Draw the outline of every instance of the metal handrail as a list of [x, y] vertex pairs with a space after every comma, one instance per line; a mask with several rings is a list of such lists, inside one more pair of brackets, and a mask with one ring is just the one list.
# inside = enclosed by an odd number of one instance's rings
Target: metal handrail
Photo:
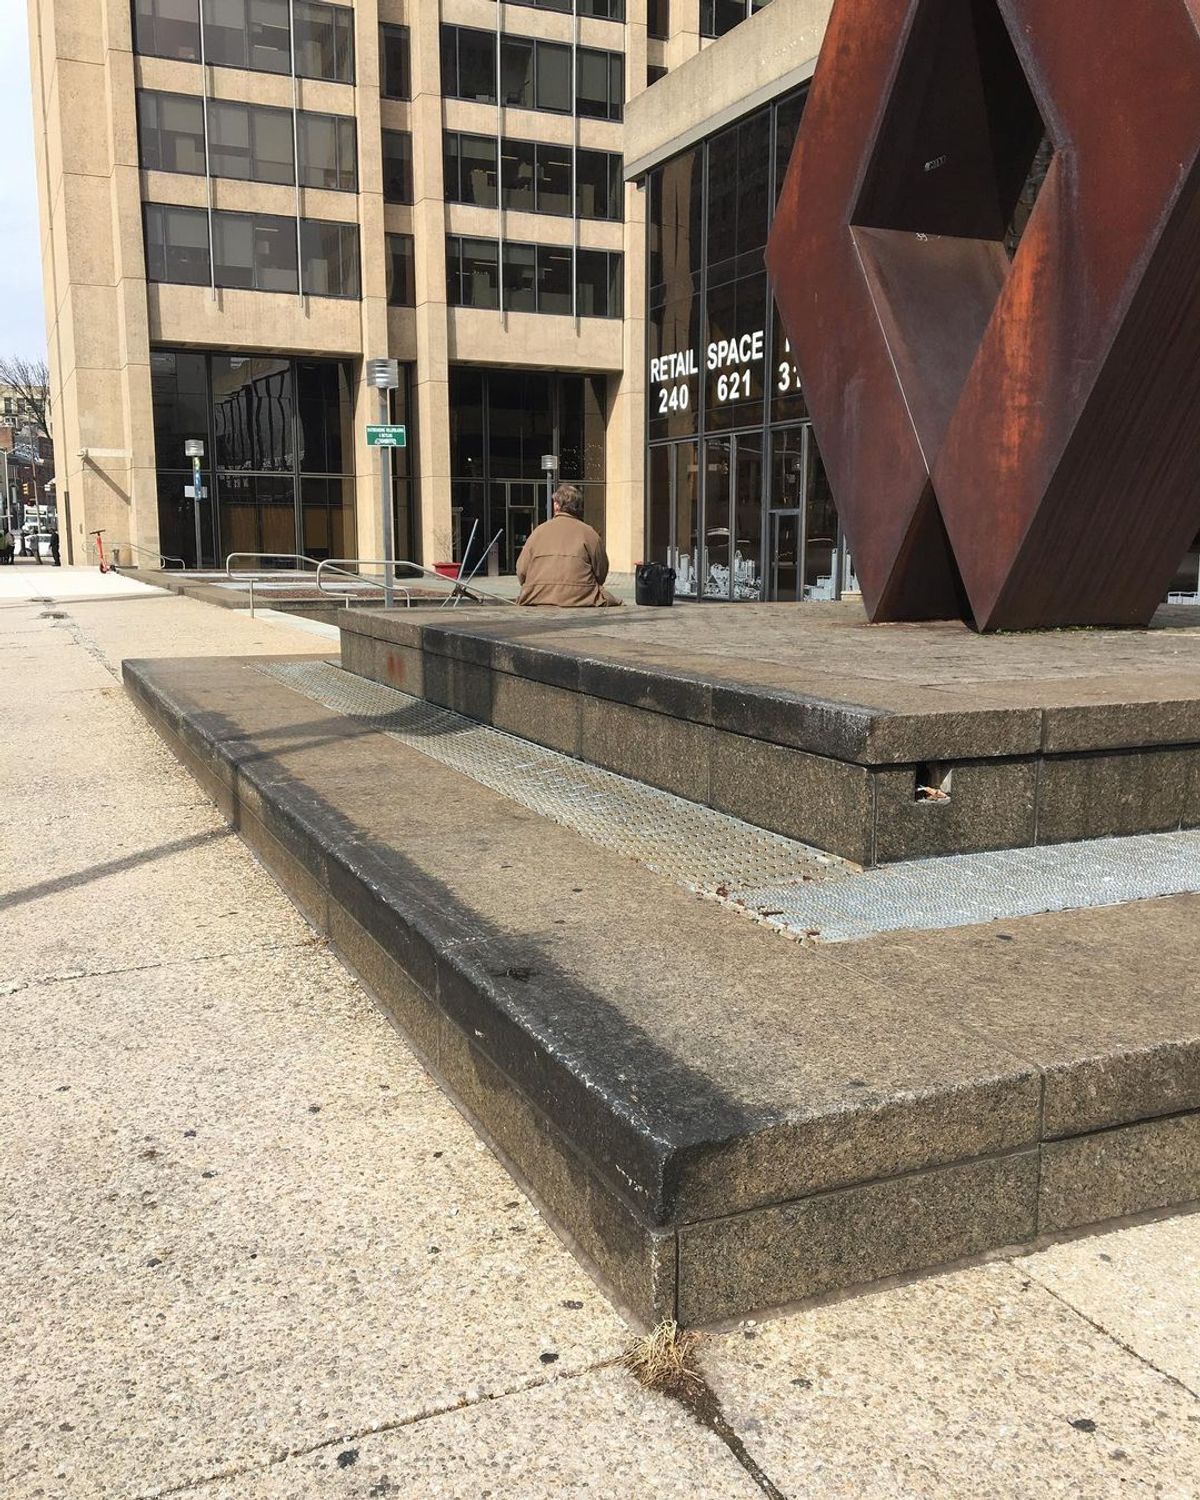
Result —
[[[325, 570], [329, 570], [345, 578], [386, 591], [386, 586], [383, 580], [352, 571], [343, 565], [347, 562], [358, 562], [358, 559], [324, 559], [318, 566], [316, 580], [318, 590], [325, 595], [331, 592], [326, 586]], [[405, 607], [411, 607], [411, 592], [401, 586], [398, 591], [404, 595]], [[350, 606], [350, 597], [342, 595], [345, 608]]]
[[[166, 570], [167, 564], [175, 564], [182, 569], [186, 569], [187, 565], [184, 559], [160, 552], [158, 556], [158, 570]], [[143, 549], [136, 544], [129, 542], [124, 544], [132, 551], [139, 556], [149, 557], [155, 555], [147, 549]]]
[[[317, 565], [317, 586], [323, 592], [330, 592], [324, 588], [324, 573], [329, 570], [382, 589], [384, 585], [381, 580], [352, 571], [352, 567], [366, 566], [384, 568], [388, 566], [386, 560], [349, 558], [345, 559], [326, 559]], [[433, 578], [449, 586], [448, 598], [456, 588], [461, 588], [464, 596], [511, 605], [511, 600], [484, 592], [455, 579], [450, 579], [432, 568], [410, 560], [393, 560], [392, 567], [412, 569], [420, 577]]]
[[[232, 580], [235, 575], [233, 564], [235, 559], [254, 559], [260, 561], [268, 559], [303, 563], [314, 569], [319, 567], [319, 561], [302, 554], [271, 553], [261, 552], [236, 552], [228, 554], [225, 565], [226, 576]], [[251, 573], [261, 574], [268, 578], [281, 578], [289, 576], [306, 576], [306, 568], [270, 570], [261, 569], [239, 570], [239, 576], [246, 577]]]

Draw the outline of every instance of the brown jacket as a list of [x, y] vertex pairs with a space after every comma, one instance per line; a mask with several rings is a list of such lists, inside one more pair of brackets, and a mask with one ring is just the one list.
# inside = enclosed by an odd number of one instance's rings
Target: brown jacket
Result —
[[517, 602], [522, 605], [581, 607], [619, 604], [601, 587], [608, 573], [608, 560], [600, 537], [594, 529], [581, 520], [561, 513], [536, 527], [526, 541], [517, 563], [517, 575], [522, 587]]

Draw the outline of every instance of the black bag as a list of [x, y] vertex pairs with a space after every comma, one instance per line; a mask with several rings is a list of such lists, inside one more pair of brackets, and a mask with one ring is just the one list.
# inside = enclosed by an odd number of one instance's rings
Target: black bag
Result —
[[635, 597], [637, 605], [654, 606], [672, 606], [674, 601], [676, 573], [674, 569], [663, 564], [650, 562], [637, 564], [635, 572]]

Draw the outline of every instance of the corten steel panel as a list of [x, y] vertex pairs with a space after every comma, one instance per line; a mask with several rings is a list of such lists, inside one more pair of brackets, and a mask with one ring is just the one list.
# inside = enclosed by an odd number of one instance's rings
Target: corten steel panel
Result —
[[[870, 615], [879, 621], [967, 613], [983, 629], [1149, 621], [1200, 522], [1200, 0], [836, 0], [766, 256]], [[1003, 241], [1044, 132], [1053, 146], [1052, 159], [1011, 265]]]

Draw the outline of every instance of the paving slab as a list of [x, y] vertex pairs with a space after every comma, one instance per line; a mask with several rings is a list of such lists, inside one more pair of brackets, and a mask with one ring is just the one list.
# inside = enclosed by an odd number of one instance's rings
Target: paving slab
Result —
[[620, 1352], [626, 1329], [501, 1168], [491, 1160], [333, 957], [307, 948], [125, 973], [27, 987], [5, 998], [0, 1181], [12, 1214], [0, 1276], [4, 1306], [2, 1417], [9, 1465], [4, 1494], [134, 1495], [272, 1459], [280, 1454], [579, 1371]]
[[1191, 1214], [1135, 1226], [1113, 1233], [1073, 1240], [1021, 1259], [1018, 1268], [1148, 1364], [1170, 1376], [1200, 1399], [1200, 1214]]
[[1033, 1493], [1056, 1497], [1127, 1495], [1186, 1497], [1200, 1489], [1200, 1401], [1076, 1315], [1015, 1262], [937, 1277], [742, 1329], [738, 1335], [706, 1345], [702, 1362], [729, 1420], [751, 1453], [784, 1493], [812, 1500], [892, 1499], [957, 1500], [965, 1494], [995, 1500]]
[[668, 1399], [639, 1390], [624, 1373], [609, 1370], [519, 1393], [385, 1433], [373, 1433], [251, 1473], [197, 1487], [195, 1500], [309, 1500], [315, 1493], [352, 1500], [368, 1496], [472, 1499], [484, 1495], [504, 1496], [506, 1500], [547, 1500], [553, 1496], [675, 1496], [682, 1500], [760, 1500], [762, 1492], [721, 1441]]

